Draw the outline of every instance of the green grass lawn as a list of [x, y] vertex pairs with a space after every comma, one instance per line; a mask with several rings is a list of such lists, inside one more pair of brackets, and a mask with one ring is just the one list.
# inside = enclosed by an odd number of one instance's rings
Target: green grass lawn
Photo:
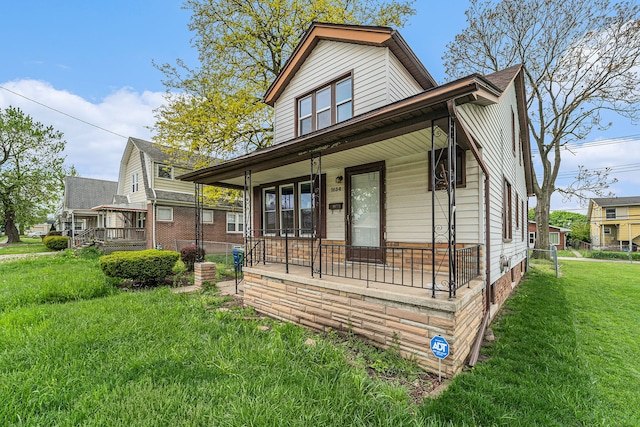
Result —
[[[58, 257], [0, 264], [0, 362], [0, 425], [194, 426], [205, 425], [228, 426], [434, 426], [447, 425], [564, 426], [637, 425], [640, 402], [640, 379], [636, 366], [640, 353], [637, 337], [640, 265], [563, 262], [560, 280], [540, 262], [493, 325], [497, 340], [482, 351], [487, 360], [457, 377], [440, 397], [414, 405], [405, 386], [369, 376], [366, 367], [381, 366], [390, 371], [412, 370], [410, 363], [398, 361], [391, 352], [377, 353], [372, 364], [363, 359], [364, 350], [353, 351], [330, 336], [322, 337], [295, 326], [256, 317], [249, 311], [238, 308], [218, 310], [225, 300], [211, 293], [173, 294], [167, 288], [134, 292], [117, 291], [105, 282], [95, 261]], [[46, 291], [59, 282], [66, 283], [53, 292]], [[316, 344], [305, 343], [311, 336]]]
[[21, 235], [21, 243], [10, 244], [0, 248], [0, 255], [17, 254], [23, 254], [45, 252], [51, 251], [43, 245], [41, 238], [29, 238]]

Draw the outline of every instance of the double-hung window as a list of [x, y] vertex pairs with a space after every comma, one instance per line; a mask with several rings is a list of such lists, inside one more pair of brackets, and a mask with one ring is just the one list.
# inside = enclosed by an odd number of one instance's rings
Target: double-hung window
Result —
[[241, 213], [227, 212], [227, 233], [242, 233], [244, 228], [244, 221], [243, 214]]
[[314, 230], [314, 221], [316, 225], [320, 209], [314, 202], [314, 193], [318, 187], [306, 178], [302, 178], [263, 187], [260, 192], [262, 196], [261, 213], [263, 235], [283, 235], [302, 237], [310, 237]]
[[302, 97], [298, 98], [297, 103], [297, 132], [298, 136], [304, 135], [314, 131], [319, 130], [340, 122], [350, 119], [353, 115], [353, 98], [352, 77], [348, 76], [326, 85]]
[[139, 176], [137, 172], [136, 172], [134, 173], [133, 173], [131, 178], [132, 182], [132, 192], [137, 192], [139, 189], [139, 180], [138, 178]]
[[173, 169], [170, 165], [164, 164], [157, 164], [157, 175], [159, 178], [172, 179], [173, 179]]
[[606, 219], [616, 219], [616, 209], [614, 208], [606, 208], [605, 215], [606, 215]]

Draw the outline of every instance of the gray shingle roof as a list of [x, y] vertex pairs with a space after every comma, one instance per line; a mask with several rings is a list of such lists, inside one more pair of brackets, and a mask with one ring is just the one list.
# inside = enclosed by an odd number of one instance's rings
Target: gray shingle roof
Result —
[[73, 176], [66, 176], [64, 182], [65, 186], [64, 201], [64, 209], [90, 209], [95, 206], [110, 203], [117, 190], [117, 182], [111, 181], [88, 178]]
[[629, 197], [623, 197], [601, 198], [592, 198], [593, 201], [600, 206], [621, 206], [636, 205], [640, 205], [640, 196], [633, 196]]
[[515, 65], [510, 67], [484, 76], [484, 78], [497, 87], [502, 91], [506, 90], [506, 89], [513, 80], [522, 67], [521, 65]]
[[[152, 161], [160, 163], [175, 163], [171, 161], [171, 155], [167, 153], [163, 150], [163, 145], [158, 144], [132, 137], [130, 137], [131, 142], [142, 152], [148, 155]], [[178, 164], [178, 166], [189, 168], [193, 168], [193, 162], [189, 160], [187, 164]]]

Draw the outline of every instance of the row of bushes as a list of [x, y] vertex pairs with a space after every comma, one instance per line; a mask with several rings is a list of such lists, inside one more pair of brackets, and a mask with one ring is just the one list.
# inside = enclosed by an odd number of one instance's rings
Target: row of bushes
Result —
[[591, 258], [602, 259], [612, 259], [629, 260], [630, 255], [632, 260], [640, 261], [640, 252], [625, 252], [603, 251], [592, 251], [590, 255]]

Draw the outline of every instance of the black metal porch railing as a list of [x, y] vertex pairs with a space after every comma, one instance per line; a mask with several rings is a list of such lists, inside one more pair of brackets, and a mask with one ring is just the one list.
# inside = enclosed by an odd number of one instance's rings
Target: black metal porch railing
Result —
[[[402, 286], [433, 289], [433, 258], [435, 253], [436, 275], [448, 277], [437, 285], [437, 291], [444, 291], [453, 296], [456, 290], [468, 284], [480, 275], [480, 265], [481, 245], [456, 248], [454, 264], [449, 263], [446, 248], [433, 248], [385, 246], [381, 247], [367, 247], [328, 243], [305, 236], [302, 230], [255, 230], [260, 236], [247, 238], [247, 246], [245, 260], [247, 266], [270, 263], [283, 264], [287, 274], [290, 266], [312, 267], [312, 274], [332, 276]], [[449, 267], [454, 268], [454, 280], [449, 283]], [[448, 282], [448, 286], [441, 283]]]

